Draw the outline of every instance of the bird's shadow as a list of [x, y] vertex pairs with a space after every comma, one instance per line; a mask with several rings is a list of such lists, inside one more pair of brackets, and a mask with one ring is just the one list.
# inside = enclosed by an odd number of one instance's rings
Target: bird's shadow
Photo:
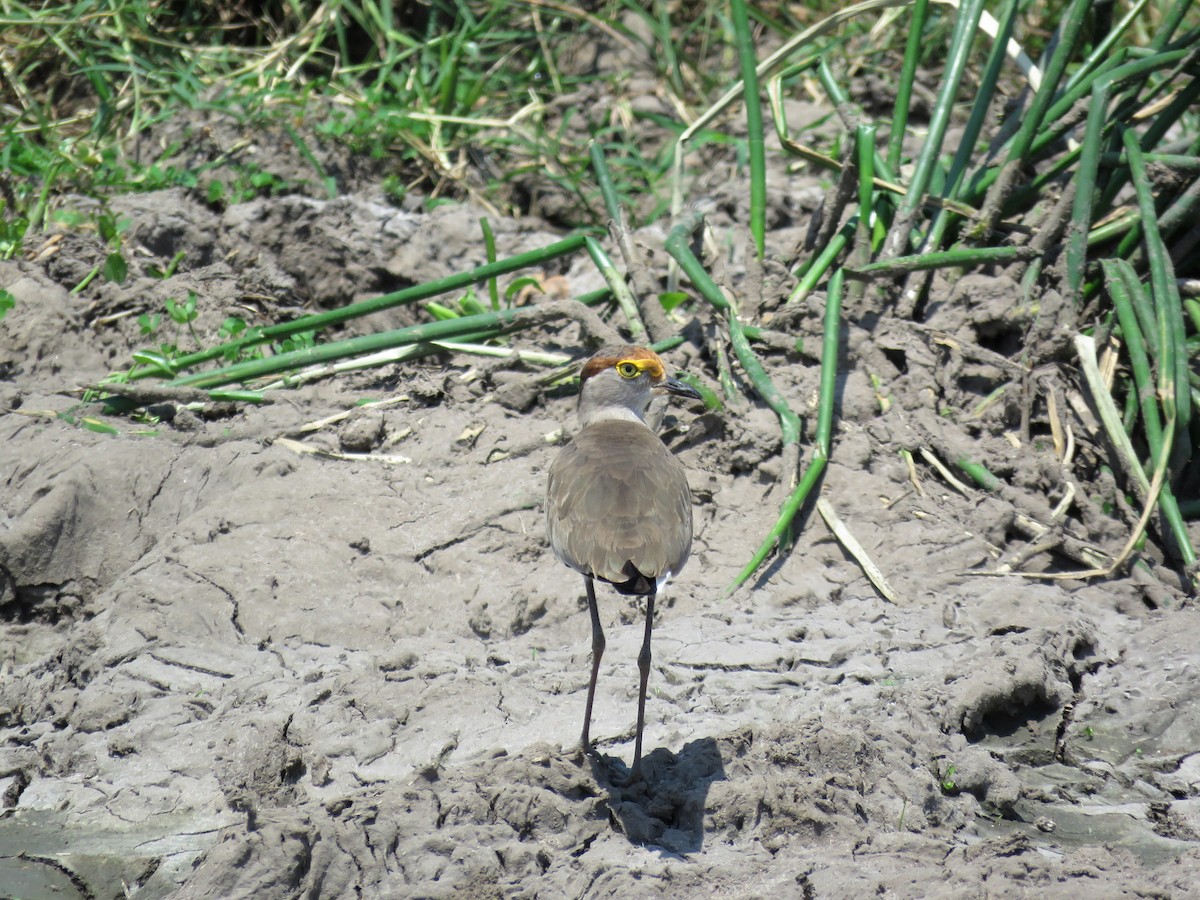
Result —
[[608, 790], [607, 805], [613, 825], [625, 835], [632, 844], [656, 846], [678, 854], [696, 852], [703, 848], [704, 818], [710, 784], [726, 779], [717, 741], [712, 738], [703, 738], [686, 744], [677, 755], [665, 749], [656, 749], [642, 759], [642, 779], [630, 783], [628, 770], [620, 760], [600, 754], [589, 755], [593, 776], [599, 785]]

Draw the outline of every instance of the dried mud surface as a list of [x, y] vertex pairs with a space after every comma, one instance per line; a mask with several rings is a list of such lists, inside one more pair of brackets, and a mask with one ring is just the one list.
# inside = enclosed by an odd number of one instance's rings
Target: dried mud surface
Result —
[[[276, 395], [274, 404], [163, 421], [156, 437], [98, 434], [39, 413], [74, 406], [75, 389], [121, 367], [142, 344], [133, 319], [195, 289], [208, 338], [230, 313], [250, 318], [336, 306], [484, 262], [475, 208], [397, 209], [368, 184], [333, 201], [286, 195], [214, 211], [183, 192], [120, 197], [113, 206], [130, 219], [131, 279], [68, 293], [102, 256], [94, 238], [70, 233], [36, 260], [0, 264], [0, 283], [18, 302], [0, 325], [0, 885], [7, 896], [156, 897], [1186, 897], [1200, 884], [1200, 619], [1168, 569], [1088, 583], [979, 576], [1022, 545], [1017, 512], [1050, 513], [1067, 478], [1049, 439], [1006, 440], [1018, 410], [1001, 404], [974, 422], [941, 411], [971, 408], [1003, 378], [1017, 287], [1001, 273], [937, 285], [915, 328], [857, 311], [844, 341], [834, 453], [821, 490], [897, 590], [897, 603], [882, 599], [815, 512], [806, 514], [792, 550], [727, 599], [721, 596], [768, 529], [781, 500], [778, 425], [763, 404], [749, 399], [718, 414], [673, 408], [664, 435], [690, 470], [697, 531], [692, 559], [658, 605], [643, 784], [622, 787], [632, 748], [641, 608], [607, 589], [600, 596], [608, 638], [593, 729], [602, 756], [576, 754], [591, 641], [579, 578], [556, 562], [544, 540], [540, 501], [556, 432], [573, 429], [573, 396], [530, 390], [530, 371], [451, 355], [322, 381]], [[778, 313], [780, 265], [749, 265], [730, 217], [739, 202], [735, 177], [711, 219], [736, 248], [713, 269], [761, 322]], [[1010, 493], [955, 492], [924, 464], [919, 494], [897, 450], [922, 446], [983, 453]], [[771, 254], [790, 259], [820, 191], [811, 177], [778, 175]], [[815, 353], [762, 352], [791, 406], [810, 415], [819, 377]], [[1077, 515], [1090, 540], [1119, 548], [1126, 532], [1094, 511], [1106, 488], [1078, 481]], [[558, 236], [537, 220], [493, 222], [502, 256], [544, 245]], [[715, 384], [702, 321], [669, 362]], [[515, 346], [581, 350], [575, 325], [514, 336]], [[391, 458], [348, 461], [295, 453], [283, 436], [317, 448], [366, 448]], [[308, 433], [301, 426], [381, 397], [397, 402]], [[352, 334], [410, 323], [415, 313], [402, 309], [351, 325]], [[821, 307], [815, 303], [791, 324], [815, 352]], [[563, 271], [573, 295], [600, 286], [588, 262]], [[1043, 297], [1047, 343], [1072, 326]], [[164, 282], [145, 273], [183, 250], [181, 269]], [[868, 374], [884, 375], [893, 404], [882, 412]], [[637, 236], [660, 264], [662, 231], [650, 227]], [[1080, 453], [1098, 452], [1079, 420]], [[957, 352], [986, 342], [993, 356]]]

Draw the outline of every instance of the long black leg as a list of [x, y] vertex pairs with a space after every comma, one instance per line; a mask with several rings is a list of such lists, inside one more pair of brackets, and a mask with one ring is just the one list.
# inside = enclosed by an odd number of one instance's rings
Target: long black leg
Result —
[[582, 749], [585, 754], [591, 750], [589, 736], [594, 698], [600, 664], [606, 645], [605, 637], [602, 630], [594, 587], [594, 579], [590, 576], [584, 575], [592, 627], [592, 664], [585, 711], [585, 717], [582, 733]]
[[638, 659], [638, 665], [640, 676], [640, 684], [634, 760], [630, 780], [637, 781], [641, 776], [641, 760], [647, 686], [651, 663], [651, 637], [652, 633], [655, 593], [650, 593], [647, 597], [647, 608], [644, 640]]

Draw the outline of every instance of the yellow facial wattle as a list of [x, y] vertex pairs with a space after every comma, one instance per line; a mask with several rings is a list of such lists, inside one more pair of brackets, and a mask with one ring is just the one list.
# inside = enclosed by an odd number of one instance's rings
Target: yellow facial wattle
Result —
[[624, 359], [617, 362], [615, 366], [617, 371], [623, 378], [632, 379], [644, 373], [648, 374], [654, 382], [660, 380], [664, 377], [663, 369], [658, 359], [639, 358], [635, 359]]

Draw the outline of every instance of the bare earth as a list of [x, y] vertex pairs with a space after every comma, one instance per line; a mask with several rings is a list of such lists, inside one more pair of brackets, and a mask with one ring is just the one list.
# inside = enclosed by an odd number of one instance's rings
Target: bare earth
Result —
[[[18, 302], [0, 325], [0, 793], [0, 894], [24, 897], [1090, 897], [1200, 896], [1200, 614], [1181, 593], [1179, 575], [1152, 556], [1132, 574], [1087, 583], [983, 576], [1025, 545], [1017, 513], [1048, 517], [1073, 482], [1072, 531], [1114, 553], [1128, 532], [1099, 509], [1111, 488], [1096, 480], [1103, 451], [1083, 410], [1070, 406], [1070, 362], [1049, 376], [1079, 445], [1073, 467], [1061, 465], [1047, 430], [1021, 441], [1008, 400], [972, 421], [968, 412], [1009, 374], [916, 330], [854, 310], [844, 343], [833, 459], [820, 490], [896, 589], [897, 603], [882, 599], [814, 510], [805, 513], [794, 546], [728, 599], [722, 595], [772, 524], [783, 496], [778, 423], [757, 399], [715, 413], [675, 406], [663, 434], [690, 470], [697, 534], [690, 563], [659, 603], [647, 719], [646, 782], [621, 788], [632, 753], [642, 606], [605, 588], [600, 595], [608, 641], [593, 729], [602, 757], [577, 754], [591, 641], [580, 578], [556, 562], [545, 543], [541, 498], [556, 435], [574, 428], [572, 394], [533, 390], [534, 369], [449, 354], [273, 392], [275, 403], [164, 420], [151, 437], [126, 418], [117, 437], [41, 414], [75, 408], [78, 388], [124, 366], [143, 339], [133, 319], [195, 289], [203, 312], [197, 329], [208, 343], [227, 314], [277, 316], [279, 307], [329, 308], [483, 263], [477, 208], [398, 209], [370, 184], [334, 201], [286, 195], [213, 211], [182, 191], [119, 198], [131, 278], [69, 294], [103, 253], [95, 237], [74, 232], [41, 260], [0, 263], [0, 283]], [[990, 339], [1019, 305], [1018, 287], [999, 273], [936, 286], [921, 323], [969, 347]], [[761, 348], [769, 371], [812, 435], [820, 302], [786, 327], [804, 336], [804, 354]], [[720, 211], [710, 221], [736, 248], [714, 270], [750, 312], [769, 313], [787, 290], [771, 286], [781, 268], [746, 266], [743, 236]], [[928, 446], [949, 462], [957, 448], [987, 462], [1008, 492], [956, 491], [918, 456], [919, 494], [898, 451]], [[501, 256], [545, 245], [559, 237], [543, 222], [493, 220]], [[585, 354], [575, 325], [514, 335], [512, 345]], [[693, 337], [667, 359], [715, 387], [713, 359]], [[807, 221], [789, 208], [772, 235], [772, 253], [788, 260]], [[350, 325], [358, 334], [416, 322], [418, 310], [400, 310]], [[564, 272], [574, 296], [601, 285], [583, 256]], [[344, 460], [298, 453], [283, 437], [313, 448], [368, 450], [375, 458]], [[144, 273], [184, 249], [180, 272], [163, 282]], [[1028, 568], [1083, 568], [1066, 556], [1039, 555]], [[661, 264], [661, 230], [645, 229], [638, 236]], [[867, 374], [879, 375], [892, 402], [884, 413]], [[795, 176], [793, 196], [817, 196], [813, 180]], [[1048, 323], [1046, 341], [1071, 333], [1067, 319]], [[342, 422], [303, 432], [304, 424], [348, 411]], [[390, 398], [396, 403], [364, 412], [356, 403]]]

